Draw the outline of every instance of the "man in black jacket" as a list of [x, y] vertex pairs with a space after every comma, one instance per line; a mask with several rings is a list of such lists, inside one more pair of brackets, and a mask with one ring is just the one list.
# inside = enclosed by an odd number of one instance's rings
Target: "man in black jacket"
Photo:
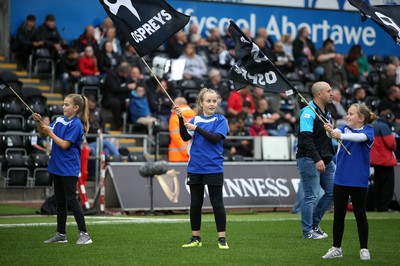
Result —
[[32, 37], [35, 30], [36, 18], [32, 15], [28, 15], [25, 22], [21, 24], [17, 31], [15, 38], [12, 44], [12, 51], [15, 55], [18, 70], [27, 70], [27, 65], [28, 59], [31, 52], [33, 43], [32, 42]]
[[[301, 210], [301, 223], [304, 238], [315, 239], [321, 239], [329, 236], [322, 231], [319, 225], [323, 216], [332, 203], [333, 199], [333, 181], [335, 170], [335, 165], [332, 159], [334, 154], [332, 140], [328, 137], [324, 128], [324, 123], [331, 123], [331, 118], [326, 106], [332, 102], [332, 90], [328, 83], [324, 82], [316, 82], [312, 87], [313, 100], [309, 102], [309, 105], [300, 110], [300, 123], [296, 158], [304, 193], [304, 197]], [[319, 200], [318, 198], [320, 187], [324, 190], [324, 194]]]

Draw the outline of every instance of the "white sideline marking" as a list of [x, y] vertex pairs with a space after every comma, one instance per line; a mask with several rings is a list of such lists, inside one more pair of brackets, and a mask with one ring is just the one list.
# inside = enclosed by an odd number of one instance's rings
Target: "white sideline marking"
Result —
[[[178, 223], [189, 222], [189, 219], [179, 219], [157, 218], [138, 218], [120, 217], [90, 216], [85, 217], [87, 225], [98, 225], [121, 224], [133, 224], [156, 223]], [[56, 226], [56, 222], [39, 222], [35, 223], [8, 224], [0, 224], [0, 228], [34, 227], [49, 226]], [[288, 221], [300, 221], [300, 217], [294, 217], [292, 218], [285, 218], [263, 219], [255, 219], [237, 220], [233, 219], [228, 222], [265, 222]], [[367, 220], [400, 220], [400, 217], [394, 216], [396, 217], [371, 217]], [[71, 222], [67, 222], [67, 225], [76, 225], [75, 221]], [[333, 217], [327, 217], [323, 220], [333, 220]], [[214, 222], [214, 220], [205, 220], [202, 222]], [[15, 218], [19, 216], [7, 216], [7, 218]], [[349, 217], [348, 220], [355, 220], [355, 217]], [[20, 216], [23, 217], [33, 217], [31, 216]], [[4, 216], [0, 218], [5, 218]]]

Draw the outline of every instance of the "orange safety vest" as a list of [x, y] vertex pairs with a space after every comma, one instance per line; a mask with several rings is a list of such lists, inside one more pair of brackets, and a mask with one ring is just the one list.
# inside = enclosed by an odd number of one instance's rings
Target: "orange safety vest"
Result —
[[[175, 111], [173, 111], [170, 118], [169, 123], [170, 143], [168, 147], [168, 157], [169, 161], [174, 162], [186, 162], [189, 160], [189, 156], [187, 152], [188, 142], [183, 141], [180, 135], [179, 126], [179, 120], [177, 115]], [[190, 121], [196, 115], [195, 111], [191, 109], [188, 105], [179, 106], [186, 121]]]

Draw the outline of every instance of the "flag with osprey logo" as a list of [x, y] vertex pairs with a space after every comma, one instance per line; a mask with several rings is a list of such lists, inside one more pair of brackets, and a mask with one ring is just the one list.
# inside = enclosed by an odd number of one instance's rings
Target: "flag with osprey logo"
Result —
[[293, 87], [287, 79], [274, 65], [269, 59], [269, 58], [260, 51], [258, 46], [249, 39], [233, 21], [231, 21], [228, 29], [235, 43], [235, 56], [237, 60], [228, 73], [227, 77], [233, 81], [235, 90], [239, 90], [248, 85], [251, 85], [262, 88], [266, 91], [279, 93], [284, 91], [288, 95], [293, 94]]
[[189, 21], [190, 17], [177, 11], [163, 0], [99, 0], [108, 15], [114, 23], [116, 28], [121, 29], [129, 42], [141, 57], [151, 52], [160, 46], [166, 40], [185, 26]]
[[362, 21], [365, 21], [367, 17], [372, 19], [372, 20], [390, 35], [397, 44], [400, 45], [400, 5], [381, 5], [371, 6], [362, 0], [349, 0], [349, 3], [353, 6], [358, 9], [361, 15]]

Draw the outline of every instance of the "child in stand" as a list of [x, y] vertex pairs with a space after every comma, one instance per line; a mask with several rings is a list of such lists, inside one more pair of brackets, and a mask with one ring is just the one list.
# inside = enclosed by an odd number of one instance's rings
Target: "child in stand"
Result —
[[261, 113], [255, 113], [254, 116], [254, 121], [252, 125], [248, 129], [250, 136], [269, 136], [268, 131], [267, 131], [263, 122], [263, 114]]
[[190, 218], [192, 233], [190, 241], [182, 246], [184, 248], [201, 247], [202, 245], [200, 234], [201, 222], [201, 214], [204, 197], [205, 185], [207, 185], [211, 203], [213, 208], [218, 235], [218, 249], [229, 249], [226, 239], [226, 214], [223, 202], [223, 155], [223, 142], [228, 132], [228, 124], [226, 118], [222, 115], [217, 113], [217, 109], [220, 98], [217, 92], [211, 89], [205, 88], [199, 92], [196, 101], [197, 115], [188, 122], [183, 120], [181, 108], [175, 107], [176, 113], [179, 118], [181, 138], [185, 141], [190, 140], [188, 151], [190, 157], [189, 159], [187, 173], [187, 183], [190, 188], [191, 201], [190, 208]]
[[[54, 193], [56, 201], [57, 213], [57, 231], [52, 237], [43, 243], [64, 243], [68, 242], [66, 236], [67, 206], [73, 212], [79, 231], [78, 239], [75, 244], [91, 244], [92, 240], [87, 232], [84, 214], [76, 196], [77, 183], [80, 170], [80, 151], [84, 133], [87, 134], [89, 128], [88, 115], [88, 102], [86, 97], [78, 94], [70, 94], [64, 98], [63, 108], [64, 116], [57, 118], [49, 127], [40, 122], [37, 126], [40, 136], [44, 137], [48, 136], [53, 140], [51, 157], [48, 166], [48, 171], [54, 181]], [[41, 115], [36, 113], [32, 115], [35, 121], [42, 121]]]
[[370, 254], [368, 248], [368, 223], [366, 213], [366, 203], [368, 188], [368, 179], [370, 175], [370, 153], [374, 138], [374, 132], [373, 128], [370, 124], [377, 119], [376, 115], [372, 112], [363, 104], [355, 103], [350, 106], [347, 113], [347, 126], [342, 126], [334, 130], [330, 124], [324, 125], [326, 131], [334, 138], [342, 141], [343, 145], [347, 148], [351, 155], [350, 155], [338, 145], [338, 149], [336, 162], [337, 166], [334, 179], [334, 193], [333, 191], [334, 205], [333, 240], [333, 245], [322, 258], [337, 258], [343, 256], [341, 247], [347, 206], [350, 196], [352, 201], [354, 213], [357, 223], [360, 246], [360, 260], [370, 260]]

